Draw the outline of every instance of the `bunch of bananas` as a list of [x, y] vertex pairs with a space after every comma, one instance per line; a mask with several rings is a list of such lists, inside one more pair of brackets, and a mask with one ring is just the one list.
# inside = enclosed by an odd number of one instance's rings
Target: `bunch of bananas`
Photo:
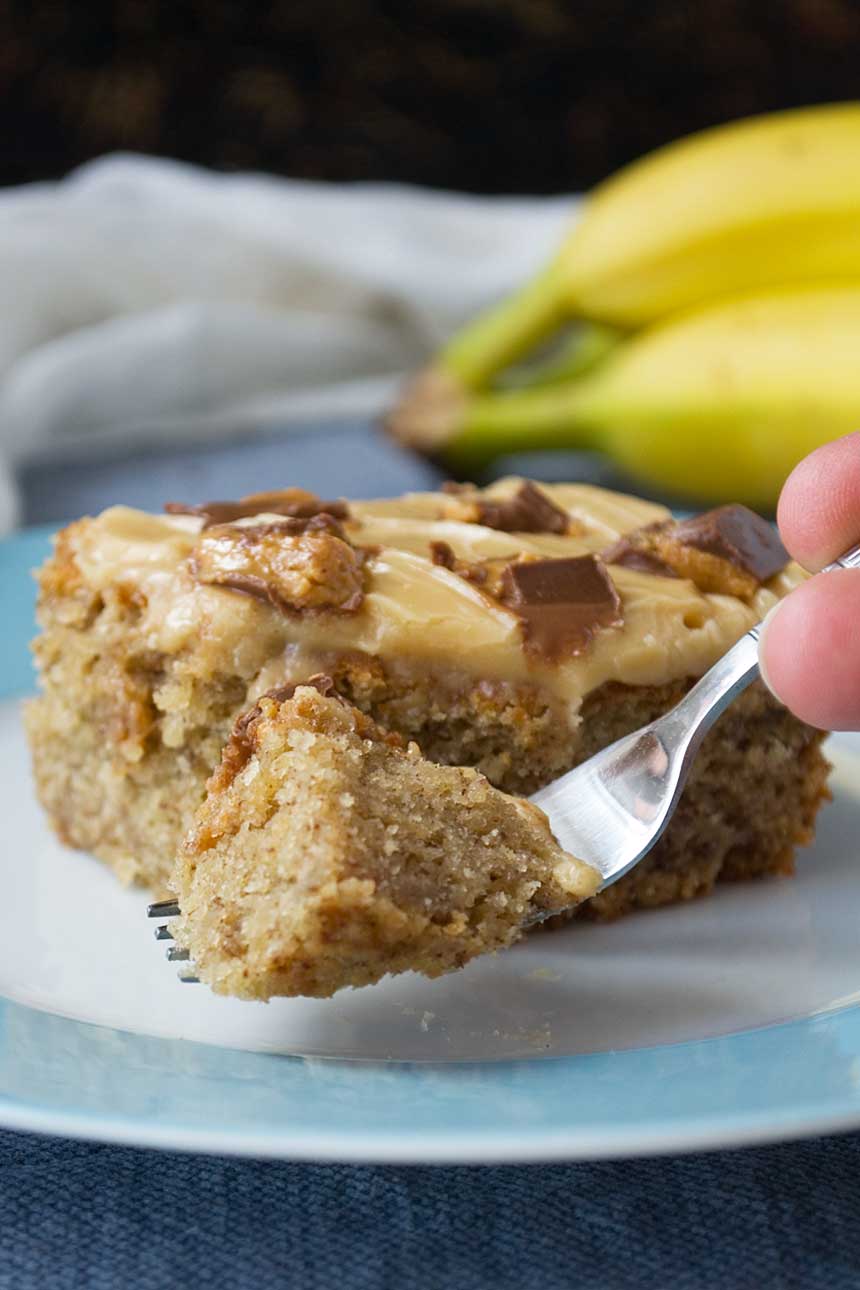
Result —
[[[403, 442], [443, 457], [464, 473], [505, 452], [536, 448], [595, 447], [651, 485], [711, 501], [731, 499], [771, 507], [788, 470], [814, 446], [860, 427], [860, 102], [778, 113], [713, 129], [669, 146], [630, 166], [597, 189], [552, 263], [525, 288], [461, 330], [408, 388], [388, 420], [391, 430]], [[572, 353], [504, 386], [504, 372], [574, 320], [580, 323]]]

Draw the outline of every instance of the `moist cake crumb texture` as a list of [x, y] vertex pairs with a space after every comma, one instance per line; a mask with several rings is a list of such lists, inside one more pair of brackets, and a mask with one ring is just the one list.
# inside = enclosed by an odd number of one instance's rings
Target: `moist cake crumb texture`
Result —
[[[333, 882], [381, 883], [370, 870], [371, 836], [384, 843], [408, 783], [432, 816], [431, 784], [439, 784], [440, 816], [455, 836], [458, 792], [478, 820], [478, 797], [522, 821], [511, 858], [537, 836], [512, 803], [665, 710], [753, 624], [806, 575], [786, 557], [770, 527], [740, 506], [678, 522], [661, 506], [584, 485], [540, 485], [509, 478], [482, 490], [469, 486], [370, 502], [324, 501], [300, 489], [285, 489], [229, 502], [173, 503], [163, 517], [118, 507], [66, 527], [39, 575], [39, 634], [34, 647], [42, 691], [26, 711], [38, 794], [60, 839], [107, 862], [124, 882], [139, 881], [163, 895], [179, 855], [184, 891], [203, 891], [204, 876], [237, 863], [240, 835], [266, 873], [265, 847], [289, 848], [287, 815], [277, 806], [265, 824], [241, 834], [240, 808], [261, 809], [246, 766], [288, 764], [333, 841], [331, 852], [313, 852]], [[620, 883], [579, 905], [578, 917], [603, 918], [704, 894], [719, 880], [791, 872], [796, 845], [809, 841], [828, 776], [819, 733], [798, 722], [758, 684], [733, 705], [706, 738], [675, 818], [649, 857]], [[329, 796], [336, 780], [364, 775], [379, 799], [348, 810]], [[257, 939], [254, 991], [265, 993], [279, 971], [291, 992], [299, 978], [298, 957], [265, 969]], [[228, 784], [243, 729], [268, 735]], [[235, 825], [200, 852], [203, 822], [229, 816]], [[314, 812], [296, 802], [289, 814], [310, 829]], [[283, 850], [292, 874], [308, 873], [297, 851]], [[307, 689], [310, 677], [329, 676], [329, 694]], [[438, 971], [452, 965], [431, 931]], [[191, 921], [214, 934], [214, 908]], [[468, 929], [453, 956], [471, 954]], [[400, 890], [389, 897], [402, 912], [409, 902]], [[325, 992], [332, 980], [321, 978], [305, 986]], [[272, 800], [292, 792], [288, 775]], [[488, 939], [505, 940], [498, 922]], [[270, 787], [278, 775], [260, 770]]]
[[495, 790], [476, 770], [436, 765], [332, 694], [303, 685], [288, 699], [265, 696], [236, 732], [180, 852], [174, 884], [183, 915], [174, 929], [178, 942], [190, 950], [197, 974], [217, 991], [254, 999], [293, 994], [327, 996], [341, 988], [371, 984], [386, 974], [414, 969], [432, 977], [465, 965], [474, 955], [504, 948], [520, 936], [523, 923], [576, 903], [594, 892], [599, 875], [559, 849], [539, 808]]

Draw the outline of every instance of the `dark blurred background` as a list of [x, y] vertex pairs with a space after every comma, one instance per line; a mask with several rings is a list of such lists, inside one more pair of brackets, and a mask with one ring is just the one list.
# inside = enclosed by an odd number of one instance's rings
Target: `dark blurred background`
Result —
[[647, 0], [274, 0], [269, 4], [243, 0], [34, 0], [0, 0], [0, 105], [6, 125], [0, 150], [0, 184], [58, 176], [76, 164], [112, 149], [133, 149], [230, 169], [249, 168], [329, 180], [390, 179], [483, 193], [583, 190], [630, 159], [680, 134], [721, 121], [774, 108], [857, 96], [860, 91], [860, 5], [854, 0], [714, 0], [690, 3]]
[[[487, 194], [579, 192], [656, 146], [705, 126], [782, 107], [860, 97], [860, 0], [421, 0], [178, 0], [0, 0], [0, 106], [6, 126], [0, 142], [0, 185], [55, 178], [93, 157], [121, 149], [191, 161], [226, 171], [248, 169], [330, 181], [391, 180]], [[24, 521], [58, 521], [117, 499], [157, 508], [165, 496], [251, 492], [288, 473], [290, 483], [354, 495], [436, 485], [437, 468], [392, 446], [366, 421], [353, 420], [347, 440], [343, 423], [291, 431], [287, 454], [282, 435], [267, 429], [218, 444], [189, 443], [159, 450], [157, 467], [151, 450], [107, 443], [99, 460], [57, 459], [23, 466], [20, 473]], [[494, 463], [491, 474], [513, 470], [547, 479], [580, 477], [620, 486], [628, 484], [604, 458], [564, 454], [522, 455]]]

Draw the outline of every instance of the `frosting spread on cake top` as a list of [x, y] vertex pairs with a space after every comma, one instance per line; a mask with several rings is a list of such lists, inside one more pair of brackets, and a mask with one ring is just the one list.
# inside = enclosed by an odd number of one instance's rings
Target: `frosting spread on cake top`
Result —
[[[70, 538], [81, 573], [96, 590], [121, 584], [138, 593], [142, 632], [150, 648], [168, 653], [189, 652], [199, 657], [201, 674], [219, 670], [219, 658], [254, 681], [258, 692], [321, 670], [339, 653], [357, 651], [377, 656], [384, 662], [485, 679], [537, 683], [575, 712], [586, 694], [607, 682], [655, 686], [702, 673], [779, 599], [806, 576], [796, 564], [782, 564], [765, 530], [741, 515], [721, 516], [720, 523], [683, 529], [662, 506], [587, 485], [532, 485], [508, 478], [486, 489], [410, 494], [394, 499], [317, 505], [298, 489], [264, 496], [277, 509], [258, 512], [252, 498], [159, 516], [117, 506], [72, 527]], [[540, 647], [549, 620], [564, 630], [552, 650]], [[695, 584], [698, 541], [709, 590]], [[659, 544], [638, 536], [641, 530], [663, 534]], [[722, 577], [738, 594], [716, 590]], [[769, 575], [759, 583], [755, 568]]]

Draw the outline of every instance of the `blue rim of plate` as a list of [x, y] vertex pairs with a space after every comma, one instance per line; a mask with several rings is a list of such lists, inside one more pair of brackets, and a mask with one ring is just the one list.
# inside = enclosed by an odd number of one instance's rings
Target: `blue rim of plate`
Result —
[[[724, 1037], [615, 1052], [485, 1063], [386, 1063], [276, 1056], [135, 1034], [76, 1021], [0, 998], [0, 1125], [10, 1128], [167, 1149], [282, 1158], [371, 1162], [524, 1162], [639, 1155], [724, 1147], [828, 1133], [860, 1127], [860, 1007], [850, 1007]], [[47, 553], [49, 530], [35, 528], [0, 542], [0, 584], [3, 588], [4, 620], [0, 640], [0, 699], [33, 689], [27, 645], [33, 631], [33, 587], [29, 572]]]

